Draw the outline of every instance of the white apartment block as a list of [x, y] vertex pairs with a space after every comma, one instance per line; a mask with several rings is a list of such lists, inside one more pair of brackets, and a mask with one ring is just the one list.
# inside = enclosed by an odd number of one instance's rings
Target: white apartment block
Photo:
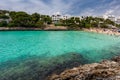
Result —
[[119, 17], [116, 21], [117, 24], [120, 24], [120, 19]]
[[115, 16], [111, 15], [110, 16], [109, 14], [108, 19], [110, 19], [110, 20], [115, 22]]
[[63, 16], [62, 17], [63, 21], [64, 20], [68, 19], [68, 17], [69, 16], [65, 15]]
[[50, 17], [52, 17], [52, 21], [55, 23], [57, 23], [61, 18], [61, 17], [60, 13], [55, 13], [55, 14]]
[[67, 15], [62, 15], [58, 12], [56, 13], [51, 16], [53, 23], [55, 23], [59, 22], [60, 18], [61, 19], [65, 20], [69, 18]]

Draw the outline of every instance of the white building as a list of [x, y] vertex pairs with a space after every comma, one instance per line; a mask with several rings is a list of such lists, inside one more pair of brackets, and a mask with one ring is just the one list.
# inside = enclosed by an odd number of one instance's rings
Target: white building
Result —
[[109, 14], [108, 19], [110, 19], [110, 20], [115, 22], [115, 16], [114, 15], [110, 15]]
[[13, 20], [11, 18], [9, 15], [9, 13], [5, 13], [5, 17], [6, 16], [10, 17], [7, 19], [0, 18], [0, 22], [4, 21], [8, 23]]
[[69, 18], [69, 16], [65, 15], [61, 15], [60, 12], [56, 12], [58, 13], [54, 13], [51, 17], [54, 24], [55, 23], [59, 22], [60, 18], [61, 19], [65, 20]]
[[10, 16], [9, 13], [4, 14], [7, 16]]
[[120, 18], [117, 18], [116, 23], [119, 24], [120, 24]]
[[64, 20], [68, 19], [68, 17], [69, 16], [65, 15], [60, 18]]
[[55, 23], [57, 23], [61, 18], [61, 14], [58, 12], [54, 14], [50, 17], [52, 17], [52, 21]]

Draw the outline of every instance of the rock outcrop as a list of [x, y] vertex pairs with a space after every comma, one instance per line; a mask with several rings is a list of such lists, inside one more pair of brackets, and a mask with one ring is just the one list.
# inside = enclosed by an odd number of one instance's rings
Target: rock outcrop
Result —
[[105, 60], [99, 63], [85, 64], [87, 65], [80, 66], [72, 69], [66, 70], [60, 74], [59, 75], [53, 74], [50, 78], [49, 76], [49, 80], [120, 80], [120, 56], [118, 57], [116, 57], [111, 60]]

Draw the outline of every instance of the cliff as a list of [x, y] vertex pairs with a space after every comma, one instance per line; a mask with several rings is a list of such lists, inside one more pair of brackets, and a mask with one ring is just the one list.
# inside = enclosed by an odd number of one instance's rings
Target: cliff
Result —
[[58, 75], [54, 74], [51, 76], [50, 76], [48, 80], [120, 80], [120, 56], [118, 57], [116, 57], [110, 60], [105, 60], [99, 63], [95, 63], [83, 65], [72, 69], [66, 70], [60, 74]]

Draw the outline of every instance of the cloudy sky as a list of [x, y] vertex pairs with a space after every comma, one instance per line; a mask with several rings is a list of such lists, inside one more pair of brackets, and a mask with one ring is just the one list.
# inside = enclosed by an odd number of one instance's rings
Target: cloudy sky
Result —
[[79, 16], [90, 15], [88, 16], [93, 15], [99, 16], [103, 15], [107, 15], [111, 14], [113, 15], [120, 16], [120, 0], [0, 0], [0, 9], [10, 10], [21, 11], [25, 11], [30, 13], [37, 12], [43, 14], [48, 14], [50, 15], [56, 12], [61, 12], [63, 14], [67, 14]]

